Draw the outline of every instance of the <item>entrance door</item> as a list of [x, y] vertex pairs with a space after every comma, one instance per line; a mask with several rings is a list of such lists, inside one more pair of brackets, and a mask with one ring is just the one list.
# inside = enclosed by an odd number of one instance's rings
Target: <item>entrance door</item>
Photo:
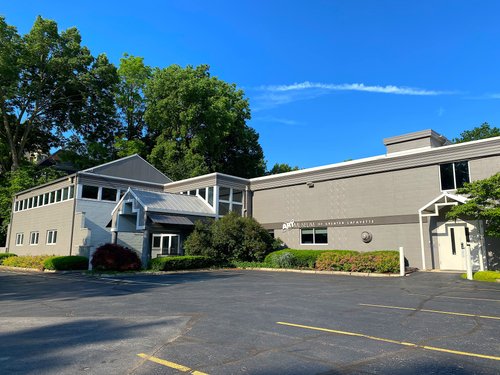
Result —
[[153, 234], [152, 239], [152, 255], [151, 253], [152, 258], [160, 256], [178, 255], [180, 250], [180, 240], [179, 235], [175, 234]]
[[440, 270], [466, 270], [465, 255], [465, 247], [470, 240], [469, 228], [468, 228], [467, 224], [443, 223], [437, 228], [439, 255]]

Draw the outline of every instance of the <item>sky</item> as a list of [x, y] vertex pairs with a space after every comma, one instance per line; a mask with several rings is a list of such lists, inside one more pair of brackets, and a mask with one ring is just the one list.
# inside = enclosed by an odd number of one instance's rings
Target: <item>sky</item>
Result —
[[146, 65], [162, 68], [176, 63], [182, 66], [208, 64], [212, 75], [243, 89], [250, 103], [252, 118], [249, 123], [259, 134], [269, 168], [276, 162], [306, 168], [384, 154], [383, 138], [431, 128], [450, 139], [485, 122], [500, 128], [500, 1], [424, 0], [415, 1], [385, 0], [339, 0], [321, 1], [233, 0], [121, 1], [109, 0], [76, 2], [70, 1], [8, 1], [0, 0], [0, 14], [22, 34], [29, 31], [37, 15], [56, 21], [61, 30], [76, 26], [82, 35], [82, 43], [91, 49], [93, 56], [104, 52], [117, 66], [123, 53], [144, 57]]

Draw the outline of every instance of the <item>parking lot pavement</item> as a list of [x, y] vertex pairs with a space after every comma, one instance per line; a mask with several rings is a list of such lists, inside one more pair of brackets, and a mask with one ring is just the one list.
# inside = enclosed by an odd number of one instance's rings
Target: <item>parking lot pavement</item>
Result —
[[99, 278], [74, 274], [29, 274], [0, 271], [0, 374], [183, 374], [414, 374], [500, 374], [500, 285], [464, 281], [454, 274], [419, 273], [403, 278], [378, 278], [230, 270], [207, 272], [193, 272], [159, 275], [126, 275]]

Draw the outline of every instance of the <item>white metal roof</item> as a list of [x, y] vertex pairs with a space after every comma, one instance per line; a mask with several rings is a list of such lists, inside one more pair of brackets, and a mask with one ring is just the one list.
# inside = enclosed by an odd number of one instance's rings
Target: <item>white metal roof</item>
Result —
[[215, 213], [213, 209], [200, 197], [194, 196], [169, 193], [146, 191], [135, 189], [128, 189], [135, 197], [139, 203], [143, 206], [145, 211], [156, 212], [173, 212], [191, 214], [214, 215]]

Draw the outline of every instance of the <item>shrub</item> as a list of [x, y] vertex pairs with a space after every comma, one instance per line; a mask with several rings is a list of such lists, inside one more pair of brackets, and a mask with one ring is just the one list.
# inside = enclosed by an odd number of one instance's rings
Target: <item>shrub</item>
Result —
[[483, 281], [494, 282], [499, 279], [500, 279], [500, 271], [479, 271], [475, 273], [474, 272], [473, 278], [474, 280]]
[[325, 252], [320, 255], [316, 262], [316, 268], [319, 270], [328, 270], [352, 272], [365, 272], [388, 273], [395, 273], [399, 272], [399, 253], [396, 251], [376, 251], [372, 252], [368, 252], [355, 254], [344, 254], [329, 252]]
[[3, 260], [10, 257], [14, 257], [18, 255], [11, 253], [0, 253], [0, 265], [2, 264]]
[[108, 243], [99, 247], [93, 255], [91, 262], [93, 269], [100, 271], [126, 271], [139, 270], [141, 267], [141, 262], [137, 254], [133, 251], [120, 245]]
[[232, 211], [219, 220], [209, 223], [205, 223], [197, 222], [194, 230], [184, 243], [186, 254], [191, 255], [198, 255], [210, 257], [221, 264], [227, 263], [233, 261], [246, 261], [253, 262], [262, 260], [268, 252], [275, 249], [276, 243], [268, 232], [253, 218], [241, 217]]
[[[357, 254], [357, 251], [343, 250], [305, 250], [285, 249], [283, 250], [275, 251], [267, 255], [264, 262], [269, 264], [271, 267], [280, 268], [315, 268], [315, 266], [317, 259], [321, 254], [326, 252], [340, 254]], [[290, 258], [288, 260], [291, 264], [285, 266], [282, 262], [287, 260], [281, 258], [283, 253], [288, 253], [292, 255], [294, 259]]]
[[44, 261], [52, 256], [46, 255], [40, 255], [38, 256], [15, 256], [4, 258], [1, 265], [13, 267], [30, 268], [42, 270], [44, 269]]
[[211, 266], [215, 263], [211, 258], [203, 256], [168, 256], [164, 257], [153, 258], [150, 262], [149, 268], [155, 271], [165, 271], [182, 270], [202, 268], [206, 268]]
[[57, 256], [48, 258], [44, 262], [44, 268], [51, 270], [86, 270], [88, 267], [88, 258], [83, 256]]

